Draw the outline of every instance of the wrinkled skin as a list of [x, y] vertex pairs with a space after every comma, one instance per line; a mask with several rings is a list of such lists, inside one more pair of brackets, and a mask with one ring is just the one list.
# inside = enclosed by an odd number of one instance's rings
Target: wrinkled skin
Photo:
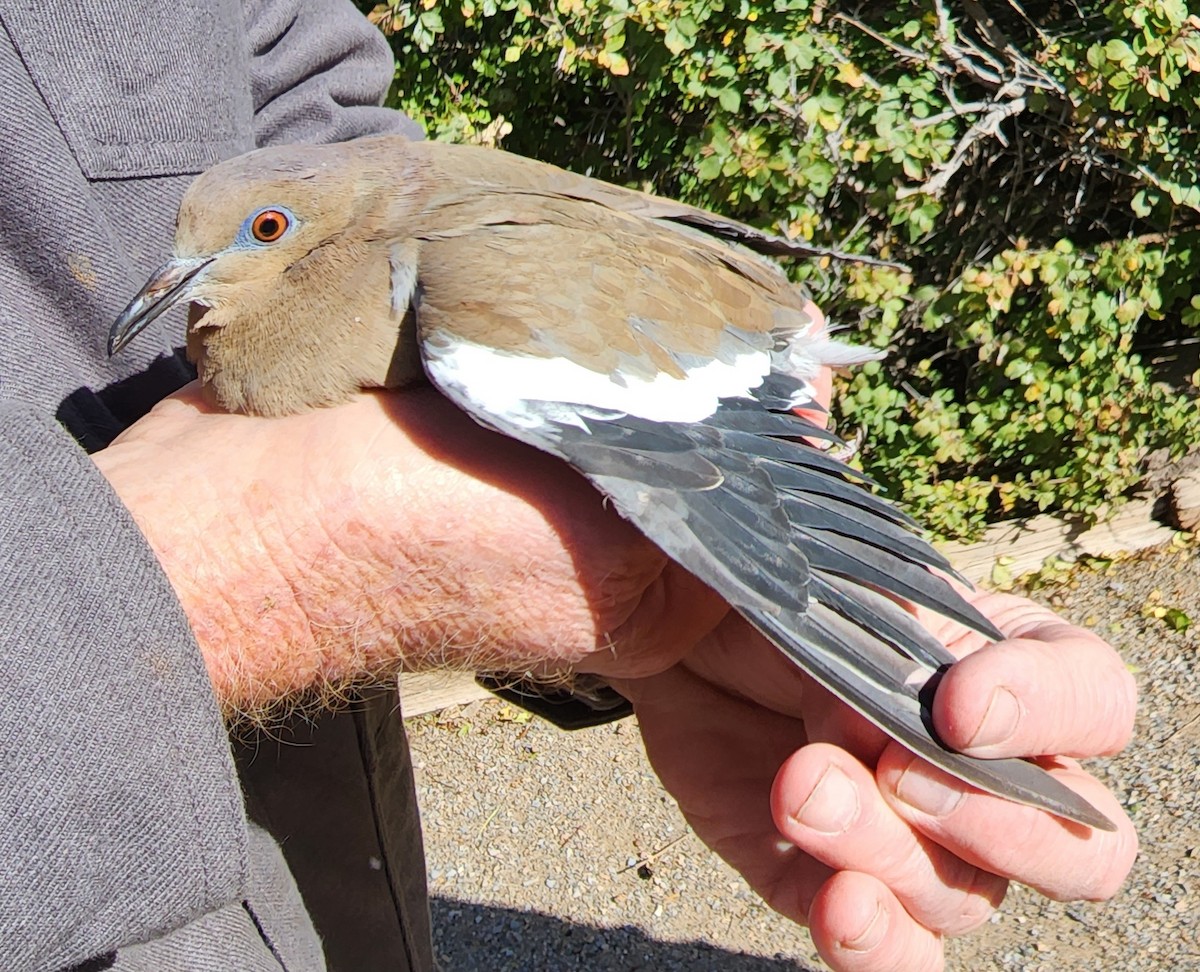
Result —
[[[212, 412], [192, 386], [164, 402], [95, 459], [142, 528], [188, 614], [220, 700], [228, 711], [256, 711], [285, 695], [355, 676], [452, 664], [555, 671], [570, 666], [607, 675], [634, 701], [651, 761], [700, 836], [735, 866], [775, 909], [808, 926], [823, 956], [835, 970], [940, 969], [941, 937], [977, 927], [1002, 899], [1007, 879], [1020, 880], [1055, 898], [1101, 898], [1113, 894], [1133, 862], [1137, 837], [1111, 794], [1067, 758], [1054, 761], [1058, 773], [1119, 825], [1116, 834], [1094, 832], [971, 790], [914, 759], [794, 670], [720, 601], [611, 512], [583, 480], [555, 460], [482, 430], [430, 389], [361, 396], [345, 406], [275, 420]], [[1132, 680], [1111, 647], [1027, 601], [1002, 595], [976, 595], [977, 603], [1013, 640], [991, 646], [938, 618], [921, 618], [959, 653], [981, 649], [947, 673], [937, 696], [934, 721], [946, 742], [978, 755], [1105, 754], [1121, 749], [1131, 730], [1135, 700]]]

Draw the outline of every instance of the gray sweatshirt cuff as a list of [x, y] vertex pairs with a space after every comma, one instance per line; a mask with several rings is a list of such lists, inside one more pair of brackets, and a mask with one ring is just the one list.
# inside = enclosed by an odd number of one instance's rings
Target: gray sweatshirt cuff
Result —
[[0, 928], [5, 968], [19, 972], [61, 968], [167, 931], [238, 896], [247, 876], [247, 833], [241, 797], [223, 725], [199, 651], [174, 592], [130, 515], [88, 458], [56, 423], [26, 406], [0, 403], [0, 570]]

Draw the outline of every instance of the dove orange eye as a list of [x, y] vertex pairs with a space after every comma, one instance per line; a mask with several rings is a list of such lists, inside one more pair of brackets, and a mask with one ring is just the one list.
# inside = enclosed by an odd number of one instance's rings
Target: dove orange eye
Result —
[[290, 217], [281, 210], [273, 209], [266, 209], [254, 216], [250, 228], [253, 238], [260, 243], [272, 243], [281, 238], [290, 226]]

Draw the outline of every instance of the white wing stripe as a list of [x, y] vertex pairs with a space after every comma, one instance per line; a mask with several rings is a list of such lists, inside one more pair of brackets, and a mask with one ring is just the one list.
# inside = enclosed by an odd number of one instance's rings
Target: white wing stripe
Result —
[[686, 370], [684, 379], [660, 373], [649, 379], [624, 374], [624, 384], [615, 383], [609, 375], [586, 368], [563, 358], [541, 358], [503, 352], [467, 342], [425, 342], [426, 366], [437, 385], [454, 385], [484, 413], [501, 416], [528, 426], [541, 424], [541, 409], [527, 409], [529, 402], [554, 402], [614, 411], [660, 422], [698, 422], [715, 412], [720, 398], [746, 397], [770, 371], [770, 354], [747, 349], [728, 365], [714, 360]]
[[[577, 407], [580, 413], [597, 410], [627, 414], [658, 422], [698, 422], [714, 414], [721, 399], [749, 397], [771, 371], [788, 374], [808, 384], [823, 364], [837, 365], [876, 358], [879, 353], [846, 345], [823, 336], [795, 335], [777, 348], [755, 347], [750, 342], [756, 337], [731, 330], [720, 350], [720, 357], [702, 361], [692, 356], [675, 356], [686, 377], [680, 378], [659, 372], [645, 378], [646, 372], [623, 371], [614, 376], [590, 369], [563, 357], [546, 358], [501, 351], [443, 334], [427, 334], [423, 343], [426, 367], [435, 383], [444, 388], [454, 388], [481, 413], [494, 415], [525, 428], [539, 428], [548, 414], [543, 402]], [[811, 388], [800, 398], [811, 399]]]

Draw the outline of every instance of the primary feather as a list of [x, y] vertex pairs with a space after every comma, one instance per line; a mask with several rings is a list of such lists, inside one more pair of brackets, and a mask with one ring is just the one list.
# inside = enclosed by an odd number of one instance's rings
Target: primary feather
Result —
[[[222, 164], [198, 179], [181, 206], [175, 259], [151, 281], [113, 328], [112, 344], [119, 348], [167, 303], [186, 295], [208, 309], [189, 331], [188, 346], [209, 395], [226, 408], [271, 415], [336, 403], [363, 387], [402, 385], [424, 372], [441, 391], [481, 423], [564, 459], [581, 472], [662, 550], [714, 588], [800, 668], [915, 753], [979, 788], [1095, 827], [1113, 825], [1075, 793], [1029, 761], [972, 759], [945, 748], [932, 731], [928, 703], [940, 672], [954, 657], [887, 594], [928, 607], [996, 639], [1002, 635], [940, 576], [952, 570], [900, 511], [873, 493], [842, 463], [810, 443], [829, 435], [791, 410], [814, 405], [812, 381], [823, 367], [853, 364], [878, 356], [814, 332], [807, 298], [766, 255], [807, 256], [817, 251], [699, 210], [491, 150], [378, 138], [343, 145], [264, 150]], [[247, 220], [264, 211], [282, 213], [287, 231], [267, 244], [246, 239]]]

